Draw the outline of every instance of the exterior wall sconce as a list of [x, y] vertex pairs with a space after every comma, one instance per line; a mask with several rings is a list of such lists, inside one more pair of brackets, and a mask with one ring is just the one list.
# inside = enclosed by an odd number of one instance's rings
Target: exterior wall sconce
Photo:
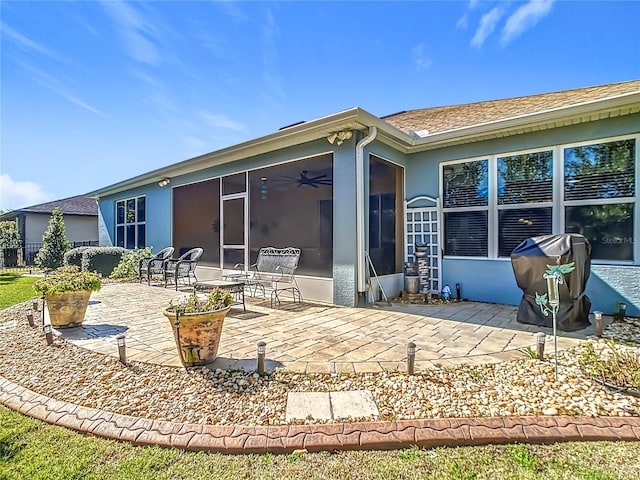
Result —
[[165, 178], [158, 182], [158, 184], [160, 187], [164, 187], [168, 185], [170, 183], [170, 179], [169, 178]]
[[343, 130], [345, 131], [335, 132], [331, 134], [326, 137], [329, 143], [332, 144], [336, 143], [337, 145], [341, 145], [344, 141], [352, 138], [353, 134], [352, 130]]
[[261, 376], [263, 376], [265, 372], [265, 364], [266, 348], [266, 344], [263, 340], [257, 343], [257, 373]]

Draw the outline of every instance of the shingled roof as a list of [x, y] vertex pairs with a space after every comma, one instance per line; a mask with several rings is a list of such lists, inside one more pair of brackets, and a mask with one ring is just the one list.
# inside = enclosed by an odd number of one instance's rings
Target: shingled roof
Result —
[[627, 82], [519, 97], [457, 105], [436, 107], [406, 111], [380, 118], [408, 134], [425, 130], [430, 134], [438, 133], [507, 119], [581, 104], [627, 94], [640, 92], [640, 79]]
[[15, 210], [7, 213], [5, 215], [20, 213], [38, 213], [51, 214], [55, 208], [59, 208], [64, 215], [78, 215], [97, 216], [98, 212], [97, 204], [96, 200], [90, 197], [80, 195], [63, 199], [40, 204]]

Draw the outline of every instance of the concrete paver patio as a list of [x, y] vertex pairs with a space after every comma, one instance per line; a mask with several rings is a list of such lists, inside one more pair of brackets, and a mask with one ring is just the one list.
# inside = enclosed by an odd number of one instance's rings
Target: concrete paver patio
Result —
[[[293, 371], [304, 372], [347, 373], [405, 369], [406, 344], [411, 341], [417, 344], [416, 369], [425, 369], [437, 363], [447, 366], [457, 364], [494, 363], [525, 355], [519, 349], [535, 345], [534, 332], [545, 331], [551, 343], [550, 329], [516, 323], [516, 306], [466, 302], [437, 305], [394, 304], [389, 307], [349, 308], [325, 305], [289, 304], [273, 309], [260, 298], [248, 298], [246, 314], [239, 305], [233, 308], [225, 320], [218, 357], [212, 367], [255, 369], [256, 345], [261, 339], [267, 343], [267, 368], [284, 367]], [[133, 283], [129, 284], [107, 284], [98, 292], [93, 292], [83, 326], [57, 332], [64, 338], [79, 346], [117, 357], [116, 335], [123, 332], [126, 336], [128, 359], [170, 366], [180, 365], [169, 321], [162, 313], [171, 300], [185, 295], [188, 290], [178, 292], [160, 287]], [[558, 348], [568, 348], [594, 331], [590, 328], [577, 332], [559, 332]]]

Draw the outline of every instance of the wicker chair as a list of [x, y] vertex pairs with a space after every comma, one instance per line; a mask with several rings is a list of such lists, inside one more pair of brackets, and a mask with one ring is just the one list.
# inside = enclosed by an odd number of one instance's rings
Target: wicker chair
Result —
[[139, 260], [139, 281], [142, 282], [143, 276], [145, 276], [149, 285], [153, 275], [163, 275], [164, 271], [164, 263], [174, 254], [174, 247], [166, 247], [150, 258], [144, 258]]
[[203, 253], [203, 248], [194, 248], [189, 250], [177, 259], [171, 259], [165, 262], [163, 271], [165, 289], [170, 279], [173, 279], [176, 291], [178, 288], [178, 283], [179, 279], [186, 279], [188, 284], [191, 285], [191, 277], [197, 282], [197, 278], [195, 273], [198, 261]]

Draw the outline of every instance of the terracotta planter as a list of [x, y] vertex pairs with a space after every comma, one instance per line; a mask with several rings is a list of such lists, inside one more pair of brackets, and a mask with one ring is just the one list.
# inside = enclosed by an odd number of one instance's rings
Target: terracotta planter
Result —
[[91, 291], [72, 291], [59, 293], [47, 294], [45, 297], [51, 324], [55, 329], [73, 327], [82, 324], [90, 298]]
[[167, 310], [163, 312], [171, 324], [181, 362], [185, 367], [200, 366], [213, 362], [217, 357], [217, 353], [224, 320], [231, 307], [227, 307], [221, 310], [203, 313], [182, 314], [178, 317], [176, 313]]

